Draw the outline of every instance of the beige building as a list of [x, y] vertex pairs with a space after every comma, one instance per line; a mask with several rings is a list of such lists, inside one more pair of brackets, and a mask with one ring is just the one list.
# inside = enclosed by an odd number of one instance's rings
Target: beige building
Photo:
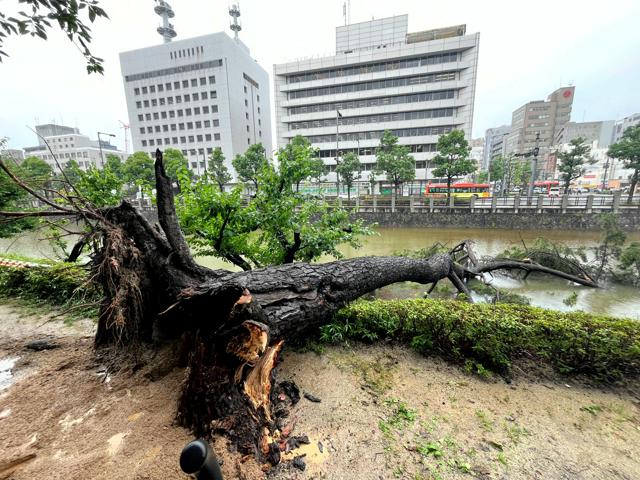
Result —
[[531, 151], [536, 145], [536, 135], [540, 134], [539, 146], [543, 155], [555, 143], [563, 128], [570, 120], [575, 87], [563, 87], [553, 92], [546, 100], [532, 101], [522, 106], [513, 112], [512, 116], [511, 131], [507, 139], [506, 153], [525, 153]]

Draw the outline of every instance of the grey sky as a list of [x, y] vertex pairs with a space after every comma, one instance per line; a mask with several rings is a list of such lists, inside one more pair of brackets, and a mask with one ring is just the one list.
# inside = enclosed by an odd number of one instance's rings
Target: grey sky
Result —
[[[351, 23], [405, 13], [409, 13], [409, 30], [414, 31], [466, 23], [468, 32], [481, 32], [479, 66], [473, 136], [482, 136], [486, 128], [510, 123], [512, 111], [526, 101], [543, 98], [560, 85], [571, 83], [577, 87], [572, 117], [574, 121], [615, 119], [640, 111], [640, 2], [633, 0], [594, 1], [538, 0], [534, 2], [478, 0], [439, 1], [411, 0], [380, 1], [351, 0]], [[29, 38], [12, 38], [4, 45], [11, 56], [0, 65], [0, 137], [9, 137], [9, 147], [22, 147], [36, 144], [36, 138], [25, 126], [53, 120], [77, 127], [94, 139], [98, 130], [117, 134], [116, 144], [123, 147], [124, 139], [118, 120], [128, 121], [118, 57], [118, 52], [160, 43], [162, 38], [155, 32], [159, 19], [153, 13], [153, 0], [102, 0], [112, 20], [99, 22], [94, 28], [93, 52], [105, 59], [105, 75], [86, 75], [83, 58], [61, 33], [53, 33], [48, 42]], [[335, 46], [335, 27], [343, 23], [341, 0], [242, 0], [241, 5], [243, 30], [241, 36], [253, 55], [271, 76], [274, 64], [312, 55], [333, 54]], [[180, 39], [223, 30], [230, 34], [227, 1], [172, 0], [176, 16], [173, 21]], [[0, 0], [0, 12], [15, 12], [17, 0]]]

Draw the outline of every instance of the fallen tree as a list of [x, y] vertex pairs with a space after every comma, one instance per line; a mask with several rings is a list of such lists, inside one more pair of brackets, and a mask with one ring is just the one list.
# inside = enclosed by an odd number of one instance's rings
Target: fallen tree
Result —
[[[434, 285], [448, 278], [458, 290], [471, 298], [466, 282], [485, 273], [505, 269], [521, 269], [552, 274], [583, 285], [597, 287], [591, 280], [557, 271], [530, 262], [503, 261], [484, 264], [477, 259], [469, 242], [465, 242], [448, 253], [439, 253], [426, 258], [387, 257], [365, 257], [320, 264], [294, 263], [240, 272], [209, 269], [196, 263], [181, 231], [176, 213], [171, 182], [164, 170], [162, 153], [157, 150], [155, 166], [159, 225], [153, 225], [126, 201], [114, 208], [96, 208], [69, 189], [62, 204], [51, 201], [29, 187], [0, 162], [0, 166], [18, 184], [46, 206], [48, 210], [23, 212], [22, 216], [47, 217], [58, 215], [74, 218], [90, 226], [90, 233], [84, 232], [79, 242], [101, 240], [92, 257], [92, 280], [103, 290], [95, 342], [98, 349], [109, 348], [123, 356], [152, 348], [164, 343], [179, 343], [188, 367], [177, 413], [179, 421], [199, 436], [208, 436], [215, 432], [225, 432], [242, 452], [255, 454], [260, 461], [279, 462], [279, 448], [274, 435], [282, 425], [282, 410], [274, 411], [275, 366], [284, 342], [302, 341], [331, 319], [339, 308], [371, 291], [396, 282], [411, 281]], [[0, 218], [15, 218], [15, 213], [0, 213]], [[77, 245], [74, 251], [82, 251], [82, 245]]]

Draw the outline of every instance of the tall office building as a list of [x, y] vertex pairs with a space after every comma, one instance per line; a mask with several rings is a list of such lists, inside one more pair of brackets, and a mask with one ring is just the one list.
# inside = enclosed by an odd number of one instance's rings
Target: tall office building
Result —
[[[171, 42], [175, 32], [172, 25], [165, 22], [158, 30], [165, 40], [163, 44], [121, 53], [120, 59], [134, 150], [152, 153], [158, 148], [175, 148], [182, 151], [189, 163], [190, 168], [197, 174], [204, 171], [209, 154], [218, 146], [222, 149], [230, 172], [234, 172], [230, 162], [235, 155], [244, 153], [250, 144], [262, 143], [267, 152], [271, 152], [270, 103], [268, 74], [251, 56], [249, 50], [238, 38], [232, 39], [223, 32]], [[167, 3], [162, 2], [159, 15], [166, 16]]]
[[539, 146], [543, 152], [548, 151], [551, 146], [557, 144], [559, 140], [559, 135], [566, 123], [570, 121], [570, 117], [574, 95], [575, 87], [564, 87], [558, 89], [548, 96], [547, 100], [542, 100], [529, 102], [513, 112], [512, 116], [511, 131], [507, 140], [507, 153], [525, 153], [531, 151], [536, 145], [536, 136], [540, 135]]
[[511, 130], [510, 126], [505, 125], [503, 126], [487, 129], [485, 133], [485, 146], [483, 154], [483, 158], [482, 169], [487, 170], [489, 167], [492, 160], [498, 156], [506, 154], [507, 138]]
[[363, 181], [376, 164], [375, 152], [384, 131], [390, 130], [399, 137], [399, 143], [409, 147], [416, 161], [416, 185], [432, 177], [429, 161], [435, 154], [437, 137], [454, 129], [462, 129], [471, 140], [479, 41], [479, 33], [466, 35], [466, 25], [412, 33], [408, 33], [408, 15], [403, 15], [338, 27], [336, 31], [336, 56], [301, 60], [274, 66], [275, 98], [278, 146], [282, 146], [297, 134], [308, 138], [319, 151], [330, 171], [327, 180], [335, 182], [336, 149], [342, 155], [348, 151], [357, 152], [364, 167]]
[[612, 143], [618, 143], [622, 137], [625, 130], [631, 127], [640, 125], [640, 112], [632, 115], [625, 117], [615, 122]]
[[36, 125], [36, 131], [38, 135], [38, 145], [24, 148], [24, 157], [35, 156], [45, 161], [54, 171], [58, 171], [58, 164], [63, 168], [71, 160], [76, 161], [81, 170], [85, 170], [90, 167], [102, 168], [108, 154], [116, 155], [124, 162], [129, 155], [125, 152], [119, 151], [116, 146], [105, 140], [91, 140], [89, 136], [81, 134], [79, 129], [56, 124]]
[[563, 127], [559, 133], [558, 144], [566, 144], [577, 138], [582, 138], [585, 142], [590, 143], [597, 142], [597, 148], [607, 148], [611, 143], [613, 136], [615, 123], [612, 119], [611, 121], [577, 122], [567, 122]]

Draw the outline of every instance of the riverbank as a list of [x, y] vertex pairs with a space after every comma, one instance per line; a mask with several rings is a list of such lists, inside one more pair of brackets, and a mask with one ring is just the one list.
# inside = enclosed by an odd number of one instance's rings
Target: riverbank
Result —
[[[436, 358], [426, 358], [408, 349], [381, 341], [378, 345], [325, 346], [317, 353], [286, 350], [278, 375], [280, 380], [290, 379], [322, 400], [314, 404], [303, 398], [292, 412], [296, 435], [308, 435], [311, 443], [299, 453], [306, 453], [306, 471], [300, 472], [287, 463], [274, 471], [271, 479], [315, 478], [363, 480], [437, 478], [529, 479], [534, 478], [639, 478], [640, 469], [640, 386], [634, 380], [623, 387], [590, 387], [573, 378], [562, 377], [521, 362], [514, 364], [510, 384], [495, 376], [485, 380]], [[184, 478], [176, 466], [181, 447], [191, 438], [188, 432], [172, 423], [184, 370], [178, 369], [152, 382], [147, 366], [138, 371], [107, 372], [92, 350], [92, 322], [69, 325], [45, 315], [26, 315], [23, 309], [0, 304], [0, 358], [17, 357], [15, 382], [0, 395], [0, 466], [15, 458], [24, 458], [10, 478], [17, 480], [36, 478], [67, 479], [151, 479]], [[260, 466], [227, 450], [223, 440], [217, 439], [215, 449], [223, 459], [224, 478], [261, 479]], [[23, 348], [27, 342], [45, 337], [58, 344], [59, 348], [37, 352]]]

